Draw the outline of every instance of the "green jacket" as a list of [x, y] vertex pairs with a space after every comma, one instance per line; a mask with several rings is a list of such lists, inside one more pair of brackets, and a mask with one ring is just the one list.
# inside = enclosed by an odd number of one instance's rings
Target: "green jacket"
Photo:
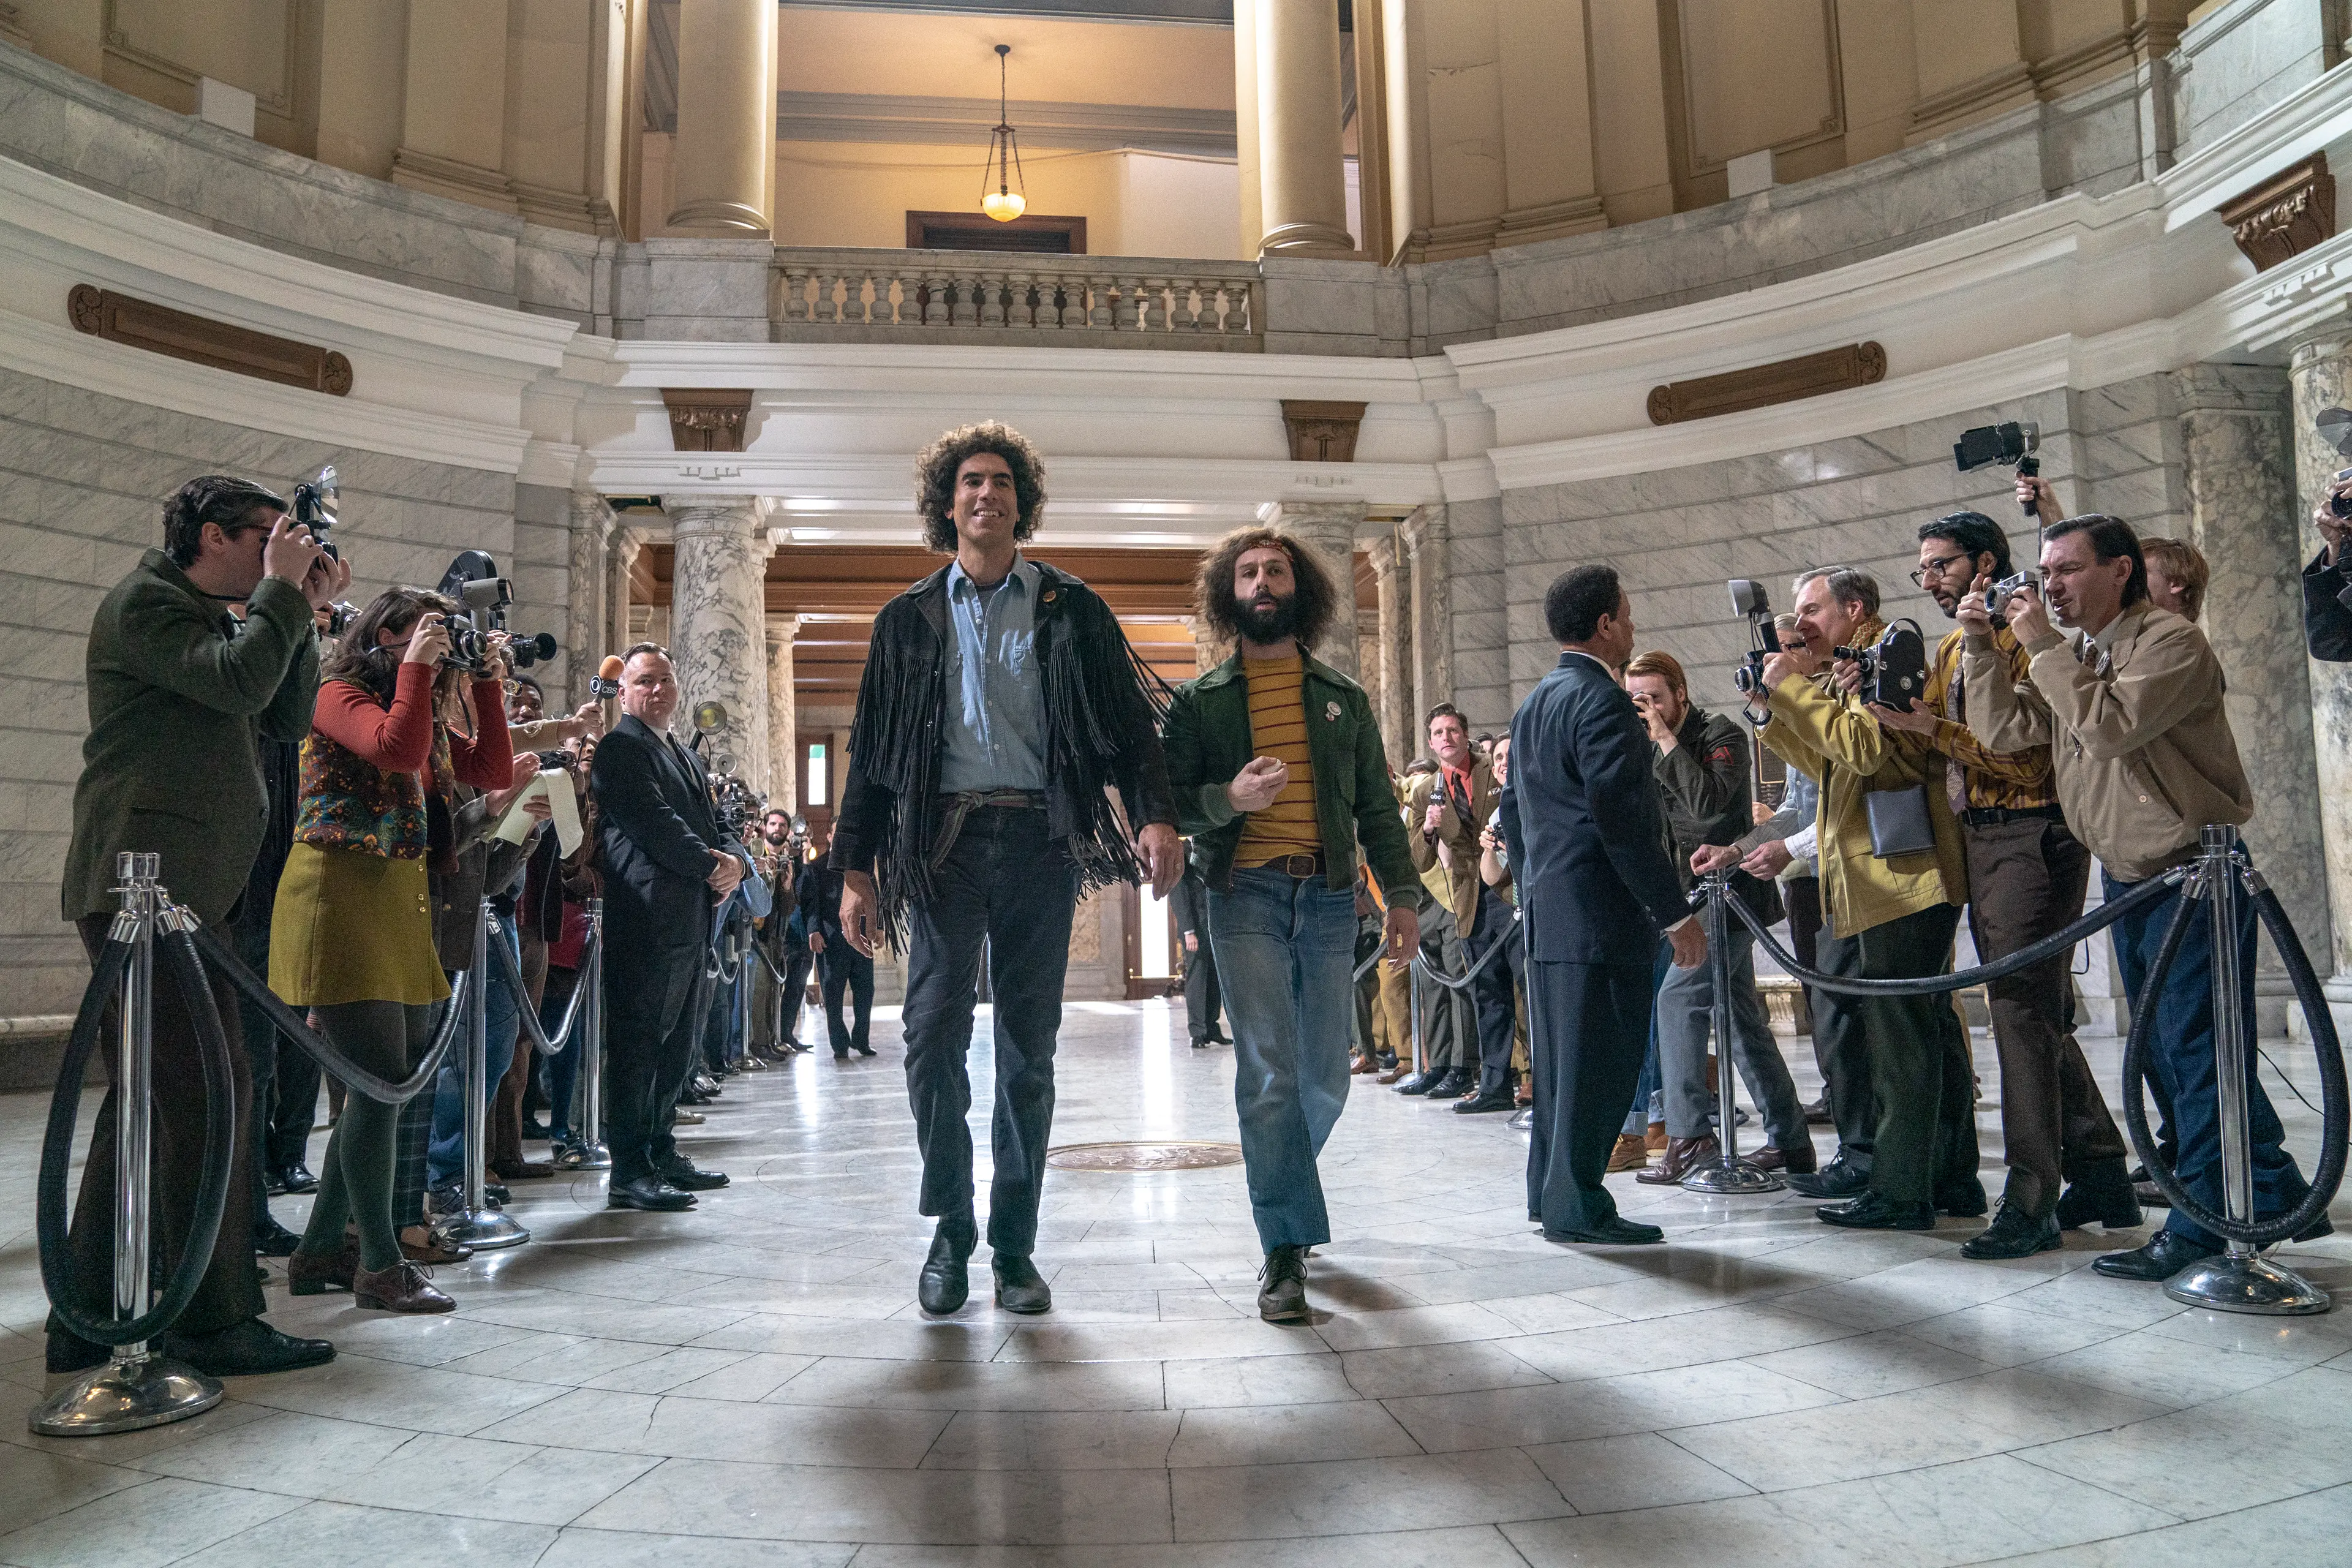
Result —
[[86, 682], [90, 727], [74, 800], [73, 834], [62, 877], [61, 912], [68, 921], [118, 910], [116, 856], [124, 849], [160, 853], [162, 881], [173, 898], [210, 925], [225, 920], [242, 892], [264, 835], [267, 804], [256, 732], [295, 742], [309, 734], [320, 677], [311, 608], [296, 586], [273, 577], [256, 587], [242, 630], [224, 605], [204, 595], [163, 552], [151, 549], [103, 600], [92, 622], [87, 650]]
[[[1360, 839], [1384, 895], [1419, 909], [1427, 901], [1415, 869], [1370, 700], [1360, 686], [1303, 651], [1301, 693], [1317, 787], [1317, 810], [1330, 889], [1348, 889], [1354, 884]], [[1163, 742], [1180, 832], [1193, 838], [1192, 858], [1211, 889], [1231, 891], [1234, 856], [1245, 824], [1226, 796], [1226, 786], [1254, 756], [1245, 679], [1239, 654], [1178, 689], [1167, 716]]]

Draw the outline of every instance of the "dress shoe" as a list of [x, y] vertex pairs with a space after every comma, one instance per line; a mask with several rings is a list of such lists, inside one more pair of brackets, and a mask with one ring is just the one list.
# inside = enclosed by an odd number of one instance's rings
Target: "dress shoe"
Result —
[[1304, 1321], [1310, 1316], [1306, 1295], [1306, 1249], [1294, 1245], [1277, 1246], [1268, 1253], [1259, 1275], [1261, 1285], [1256, 1302], [1262, 1320], [1271, 1322]]
[[2093, 1270], [2108, 1278], [2159, 1284], [2207, 1257], [2216, 1256], [2216, 1250], [2189, 1239], [2168, 1229], [2159, 1229], [2150, 1240], [2138, 1248], [2105, 1255], [2093, 1261]]
[[1650, 1121], [1646, 1125], [1643, 1136], [1645, 1147], [1652, 1154], [1661, 1154], [1666, 1150], [1669, 1140], [1664, 1121]]
[[522, 1123], [521, 1135], [526, 1141], [541, 1142], [551, 1141], [553, 1135], [551, 1128], [535, 1118], [526, 1117]]
[[499, 1181], [486, 1181], [483, 1187], [484, 1202], [493, 1207], [501, 1209], [512, 1201], [510, 1190]]
[[1817, 1217], [1825, 1223], [1849, 1228], [1932, 1230], [1936, 1222], [1935, 1205], [1928, 1202], [1906, 1202], [1889, 1199], [1880, 1193], [1866, 1189], [1845, 1203], [1822, 1206], [1816, 1210]]
[[873, 1058], [877, 1054], [869, 1045], [853, 1043], [853, 1048], [857, 1055], [864, 1058]]
[[1541, 1231], [1545, 1240], [1566, 1244], [1617, 1246], [1661, 1244], [1665, 1235], [1660, 1227], [1626, 1220], [1621, 1215], [1613, 1215], [1591, 1227], [1580, 1229], [1554, 1229], [1548, 1226]]
[[742, 1073], [758, 1072], [768, 1070], [769, 1064], [756, 1055], [747, 1050], [745, 1054], [735, 1065], [736, 1070]]
[[1665, 1152], [1658, 1164], [1636, 1173], [1635, 1180], [1644, 1184], [1660, 1185], [1676, 1184], [1701, 1161], [1717, 1157], [1720, 1152], [1718, 1142], [1711, 1133], [1694, 1138], [1670, 1138]]
[[751, 1047], [750, 1056], [765, 1063], [772, 1065], [789, 1061], [793, 1053], [789, 1047], [781, 1048], [762, 1043]]
[[717, 1079], [706, 1071], [697, 1073], [690, 1081], [690, 1086], [696, 1092], [713, 1099], [718, 1098], [721, 1088]]
[[359, 1308], [404, 1313], [426, 1314], [453, 1311], [457, 1302], [431, 1284], [425, 1268], [403, 1258], [382, 1271], [357, 1270], [351, 1282], [355, 1302]]
[[1802, 1106], [1802, 1113], [1808, 1125], [1829, 1125], [1832, 1119], [1824, 1099]]
[[1426, 1097], [1433, 1100], [1459, 1099], [1470, 1093], [1475, 1086], [1475, 1078], [1465, 1069], [1454, 1068], [1450, 1070], [1426, 1091]]
[[968, 1298], [968, 1250], [961, 1248], [947, 1236], [937, 1236], [919, 1277], [919, 1304], [923, 1311], [938, 1316], [951, 1313], [962, 1306]]
[[698, 1107], [712, 1103], [715, 1097], [696, 1089], [689, 1088], [680, 1092], [676, 1102], [680, 1119], [683, 1120], [688, 1108]]
[[681, 1106], [673, 1112], [673, 1122], [677, 1125], [703, 1125], [708, 1119], [699, 1111]]
[[318, 1179], [301, 1162], [298, 1161], [282, 1168], [276, 1174], [284, 1193], [294, 1194], [304, 1194], [315, 1192], [318, 1186]]
[[846, 1048], [836, 1047], [833, 1052], [834, 1058], [838, 1062], [845, 1062], [849, 1059], [849, 1053]]
[[1636, 1135], [1619, 1135], [1605, 1170], [1607, 1173], [1619, 1173], [1629, 1171], [1641, 1171], [1648, 1164], [1648, 1152], [1643, 1139]]
[[346, 1237], [343, 1247], [334, 1255], [319, 1255], [297, 1249], [288, 1259], [287, 1275], [289, 1294], [299, 1296], [323, 1294], [330, 1289], [350, 1289], [359, 1265], [359, 1252], [356, 1238]]
[[1533, 1100], [1533, 1087], [1531, 1081], [1523, 1078], [1515, 1086], [1513, 1092], [1515, 1105], [1521, 1107], [1531, 1107]]
[[1810, 1175], [1817, 1173], [1817, 1155], [1809, 1141], [1785, 1148], [1768, 1145], [1741, 1156], [1760, 1170]]
[[[1349, 1071], [1350, 1076], [1363, 1076], [1372, 1074], [1378, 1070], [1377, 1062], [1368, 1054], [1351, 1057]], [[1204, 1041], [1194, 1041], [1196, 1048], [1205, 1045]]]
[[164, 1335], [163, 1352], [212, 1378], [261, 1375], [322, 1364], [334, 1359], [334, 1347], [329, 1341], [291, 1337], [279, 1331], [258, 1318], [250, 1318], [216, 1332], [197, 1336]]
[[1812, 1173], [1791, 1173], [1786, 1183], [1790, 1189], [1804, 1196], [1834, 1199], [1851, 1198], [1868, 1187], [1868, 1172], [1858, 1169], [1841, 1153], [1826, 1166]]
[[657, 1173], [661, 1179], [680, 1191], [689, 1193], [723, 1188], [730, 1184], [730, 1177], [723, 1173], [698, 1168], [682, 1157], [677, 1157], [660, 1167]]
[[1397, 1092], [1403, 1095], [1424, 1095], [1443, 1081], [1447, 1070], [1433, 1067], [1406, 1078], [1396, 1085]]
[[1191, 1040], [1191, 1048], [1197, 1050], [1204, 1050], [1209, 1048], [1209, 1041], [1204, 1037], [1197, 1037]]
[[2064, 1190], [2056, 1205], [2055, 1219], [2061, 1229], [2078, 1228], [2095, 1223], [2109, 1228], [2134, 1228], [2144, 1222], [2131, 1178], [2126, 1173], [2120, 1159], [2097, 1162], [2081, 1171]]
[[995, 1305], [1008, 1311], [1027, 1315], [1043, 1314], [1050, 1310], [1052, 1302], [1051, 1291], [1029, 1257], [998, 1252], [992, 1257]]
[[1377, 1076], [1376, 1081], [1382, 1085], [1396, 1085], [1411, 1073], [1410, 1063], [1401, 1061], [1397, 1064], [1383, 1068]]
[[1980, 1179], [1971, 1176], [1942, 1184], [1936, 1189], [1932, 1206], [1954, 1217], [1964, 1218], [1980, 1217], [1989, 1212], [1990, 1205]]
[[273, 1197], [286, 1195], [287, 1191], [282, 1174], [277, 1168], [266, 1168], [263, 1173], [263, 1185], [266, 1195]]
[[1960, 1247], [1961, 1257], [1978, 1260], [2020, 1258], [2060, 1248], [2063, 1245], [2062, 1230], [2054, 1215], [2037, 1219], [2021, 1206], [2004, 1202], [1990, 1226]]
[[1514, 1109], [1514, 1102], [1508, 1088], [1490, 1093], [1483, 1091], [1461, 1100], [1452, 1108], [1456, 1114], [1481, 1114], [1492, 1112], [1507, 1112]]
[[614, 1182], [608, 1192], [608, 1208], [659, 1212], [679, 1212], [696, 1207], [697, 1201], [692, 1194], [675, 1186], [657, 1175], [649, 1174], [626, 1182]]
[[423, 1226], [411, 1226], [401, 1230], [398, 1239], [403, 1257], [407, 1260], [430, 1265], [439, 1265], [463, 1261], [472, 1256], [471, 1247], [453, 1242]]
[[552, 1163], [524, 1160], [494, 1163], [490, 1167], [491, 1172], [502, 1181], [529, 1180], [551, 1178], [556, 1173]]
[[2133, 1167], [2129, 1178], [2133, 1185], [2135, 1199], [2141, 1207], [2170, 1207], [2170, 1197], [2150, 1178], [2145, 1165]]
[[299, 1235], [284, 1226], [272, 1216], [265, 1216], [255, 1224], [253, 1230], [256, 1253], [260, 1257], [289, 1258], [294, 1253], [300, 1238]]

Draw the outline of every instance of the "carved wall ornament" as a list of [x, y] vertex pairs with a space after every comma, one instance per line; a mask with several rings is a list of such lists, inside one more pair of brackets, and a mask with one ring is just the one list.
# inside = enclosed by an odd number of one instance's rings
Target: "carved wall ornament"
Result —
[[1795, 358], [1654, 387], [1648, 395], [1647, 411], [1653, 425], [1665, 425], [1730, 414], [1878, 383], [1886, 375], [1885, 352], [1876, 342], [1865, 342]]
[[743, 451], [745, 427], [753, 395], [750, 389], [663, 388], [661, 393], [667, 410], [676, 450], [734, 452]]
[[2327, 240], [2336, 233], [2336, 192], [2324, 153], [2315, 153], [2308, 159], [2277, 174], [2249, 191], [2221, 205], [2216, 213], [2230, 226], [2238, 247], [2259, 269], [2267, 269]]
[[341, 396], [350, 394], [354, 377], [350, 361], [340, 353], [202, 317], [87, 284], [76, 284], [68, 293], [68, 310], [73, 327], [85, 334], [244, 375]]
[[1283, 399], [1281, 405], [1293, 461], [1353, 462], [1360, 425], [1368, 405], [1362, 402]]

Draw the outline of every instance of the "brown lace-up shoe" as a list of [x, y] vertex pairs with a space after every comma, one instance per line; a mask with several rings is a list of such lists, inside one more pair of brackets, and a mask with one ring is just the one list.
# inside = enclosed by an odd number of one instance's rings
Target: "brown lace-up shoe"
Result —
[[455, 1301], [431, 1285], [427, 1269], [404, 1258], [380, 1271], [357, 1270], [352, 1279], [352, 1289], [357, 1307], [406, 1313], [441, 1313], [455, 1310]]
[[1720, 1152], [1717, 1141], [1712, 1133], [1692, 1139], [1670, 1138], [1664, 1156], [1658, 1164], [1636, 1173], [1635, 1180], [1645, 1184], [1675, 1184], [1703, 1160], [1713, 1158]]

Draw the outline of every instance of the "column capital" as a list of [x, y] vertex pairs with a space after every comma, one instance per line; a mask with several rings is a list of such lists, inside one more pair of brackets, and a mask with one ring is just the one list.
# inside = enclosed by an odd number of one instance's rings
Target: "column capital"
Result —
[[1401, 523], [1398, 531], [1408, 551], [1416, 552], [1426, 542], [1444, 540], [1449, 536], [1448, 520], [1445, 507], [1441, 502], [1416, 507]]
[[670, 521], [673, 536], [687, 532], [709, 533], [756, 529], [765, 531], [772, 500], [765, 496], [697, 493], [675, 498], [664, 497], [664, 511]]
[[1370, 564], [1377, 579], [1385, 579], [1396, 571], [1400, 563], [1396, 542], [1392, 535], [1382, 534], [1365, 542], [1364, 548]]

